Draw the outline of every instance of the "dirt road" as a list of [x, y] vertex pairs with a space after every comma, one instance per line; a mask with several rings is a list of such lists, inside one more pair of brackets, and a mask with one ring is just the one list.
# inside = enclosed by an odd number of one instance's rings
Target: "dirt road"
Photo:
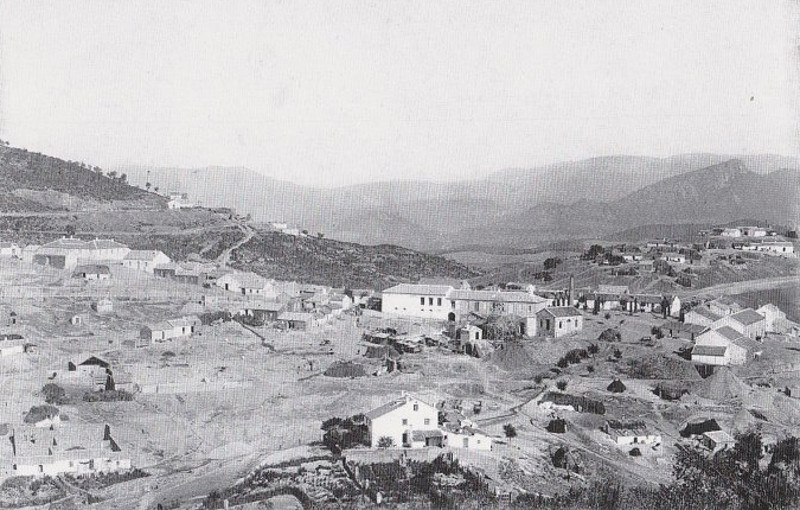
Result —
[[681, 297], [689, 298], [703, 296], [711, 296], [716, 297], [720, 295], [739, 294], [754, 290], [763, 290], [796, 285], [800, 285], [800, 274], [794, 276], [776, 277], [767, 279], [742, 281], [723, 284], [697, 289], [691, 289], [685, 292]]

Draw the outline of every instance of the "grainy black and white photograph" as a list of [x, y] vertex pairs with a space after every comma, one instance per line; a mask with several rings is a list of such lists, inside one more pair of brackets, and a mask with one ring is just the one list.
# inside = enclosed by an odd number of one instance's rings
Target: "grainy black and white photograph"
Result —
[[800, 2], [793, 0], [430, 0], [68, 0], [0, 0], [0, 509], [41, 510], [781, 510], [800, 508], [800, 48]]

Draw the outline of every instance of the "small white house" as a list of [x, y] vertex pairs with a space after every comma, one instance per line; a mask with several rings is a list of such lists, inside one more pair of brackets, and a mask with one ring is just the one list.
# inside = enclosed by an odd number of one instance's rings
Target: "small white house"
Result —
[[123, 266], [130, 269], [138, 270], [153, 274], [156, 266], [170, 263], [171, 259], [167, 255], [160, 251], [156, 250], [130, 250], [122, 262]]
[[540, 336], [557, 338], [581, 331], [583, 327], [583, 316], [575, 307], [569, 306], [561, 307], [549, 307], [542, 310], [536, 314], [537, 324], [537, 335]]
[[432, 405], [417, 398], [408, 395], [404, 395], [397, 399], [387, 403], [365, 414], [369, 433], [371, 446], [375, 448], [384, 443], [397, 447], [417, 448], [427, 446], [442, 446], [443, 437], [438, 428], [438, 410]]
[[626, 422], [615, 420], [608, 420], [602, 428], [618, 446], [626, 446], [639, 445], [656, 446], [661, 444], [662, 440], [661, 435], [654, 432], [650, 431], [643, 421], [632, 421]]

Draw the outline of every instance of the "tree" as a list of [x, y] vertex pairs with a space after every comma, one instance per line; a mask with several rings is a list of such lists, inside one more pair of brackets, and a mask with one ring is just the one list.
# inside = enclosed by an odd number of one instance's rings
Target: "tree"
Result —
[[127, 175], [126, 173], [122, 173], [119, 178], [119, 180], [123, 183], [127, 183]]
[[395, 446], [395, 442], [393, 438], [389, 436], [381, 436], [378, 440], [378, 444], [377, 446], [381, 448], [388, 448], [393, 447]]
[[568, 384], [566, 380], [558, 380], [556, 384], [557, 388], [562, 391], [566, 390]]
[[155, 187], [154, 188], [154, 192], [157, 193], [159, 192], [159, 187], [157, 186]]
[[145, 187], [145, 188], [148, 192], [152, 186], [153, 185], [149, 182], [146, 182]]
[[317, 236], [319, 239], [323, 239], [325, 235], [325, 234], [321, 232], [317, 232]]
[[507, 424], [503, 426], [504, 433], [507, 438], [512, 438], [517, 436], [517, 431], [513, 424]]
[[116, 179], [117, 175], [117, 172], [113, 170], [106, 173], [107, 177], [111, 179]]
[[544, 262], [544, 268], [545, 270], [549, 270], [556, 269], [557, 266], [562, 263], [561, 259], [557, 257], [549, 257], [551, 258], [547, 258]]
[[42, 393], [45, 400], [48, 404], [55, 404], [62, 405], [68, 403], [69, 399], [66, 394], [66, 391], [61, 387], [53, 383], [47, 383], [42, 389]]
[[74, 225], [67, 225], [65, 229], [66, 233], [69, 237], [73, 237], [76, 233], [76, 229]]

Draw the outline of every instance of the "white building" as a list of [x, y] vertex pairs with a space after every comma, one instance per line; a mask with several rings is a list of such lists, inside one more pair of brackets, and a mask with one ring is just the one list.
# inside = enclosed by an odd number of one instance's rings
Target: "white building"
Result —
[[730, 237], [735, 238], [742, 237], [742, 231], [738, 228], [724, 228], [720, 233], [721, 236], [726, 237]]
[[188, 194], [179, 192], [169, 192], [168, 208], [172, 210], [187, 208], [191, 208], [195, 206], [189, 201]]
[[1, 462], [6, 463], [2, 470], [12, 476], [54, 476], [67, 473], [75, 475], [124, 471], [132, 468], [131, 459], [122, 454], [122, 450], [111, 435], [109, 426], [100, 427], [69, 422], [69, 425], [39, 428], [27, 426], [11, 428], [7, 431], [7, 437], [0, 441]]
[[765, 330], [768, 332], [778, 332], [782, 330], [781, 326], [786, 323], [787, 318], [785, 313], [779, 309], [776, 305], [769, 303], [757, 309], [756, 312], [763, 316], [765, 320]]
[[127, 246], [109, 239], [96, 239], [92, 241], [84, 241], [72, 237], [68, 238], [64, 237], [36, 248], [32, 261], [36, 263], [62, 269], [71, 269], [81, 263], [88, 264], [104, 262], [121, 262], [130, 250]]
[[650, 431], [643, 421], [632, 421], [626, 422], [615, 420], [608, 420], [602, 428], [618, 446], [631, 446], [635, 445], [654, 446], [660, 445], [662, 441], [661, 435], [654, 432]]
[[438, 410], [432, 405], [409, 395], [403, 395], [402, 397], [381, 406], [365, 414], [369, 431], [371, 447], [376, 448], [380, 444], [382, 438], [391, 438], [382, 440], [389, 443], [396, 447], [407, 447], [442, 446], [443, 437], [438, 428]]
[[756, 245], [756, 251], [772, 255], [778, 255], [793, 256], [795, 251], [793, 243], [788, 241], [779, 241], [764, 241]]
[[250, 295], [266, 297], [277, 297], [279, 292], [275, 287], [274, 283], [252, 272], [238, 272], [226, 274], [216, 280], [215, 284], [224, 290], [244, 295]]
[[707, 327], [711, 327], [715, 322], [722, 318], [722, 315], [715, 313], [706, 305], [700, 305], [685, 313], [684, 318], [684, 322], [687, 324], [693, 324]]
[[537, 322], [537, 335], [540, 336], [557, 338], [581, 331], [583, 327], [583, 316], [576, 308], [569, 306], [563, 307], [552, 307], [546, 308], [538, 312], [536, 316]]
[[5, 258], [9, 258], [14, 257], [18, 258], [21, 257], [21, 250], [19, 246], [15, 243], [11, 242], [0, 242], [0, 257]]
[[167, 255], [160, 251], [156, 250], [131, 250], [125, 257], [122, 262], [123, 266], [130, 269], [138, 270], [153, 274], [155, 267], [162, 264], [167, 264], [172, 261]]
[[455, 321], [455, 301], [448, 300], [448, 293], [455, 289], [448, 285], [399, 284], [383, 291], [382, 296], [382, 313], [389, 315], [416, 317], [425, 319], [446, 320], [450, 318]]
[[692, 351], [692, 361], [698, 363], [721, 366], [734, 365], [741, 365], [745, 363], [747, 358], [747, 349], [741, 345], [746, 340], [741, 333], [728, 326], [708, 330], [697, 337], [695, 346]]
[[767, 229], [761, 227], [751, 226], [742, 226], [737, 228], [741, 231], [743, 236], [750, 237], [765, 237], [768, 233]]
[[169, 340], [175, 338], [188, 337], [197, 332], [202, 323], [198, 317], [194, 316], [181, 317], [182, 318], [163, 321], [143, 327], [140, 331], [139, 339], [144, 341], [145, 345], [150, 343]]

